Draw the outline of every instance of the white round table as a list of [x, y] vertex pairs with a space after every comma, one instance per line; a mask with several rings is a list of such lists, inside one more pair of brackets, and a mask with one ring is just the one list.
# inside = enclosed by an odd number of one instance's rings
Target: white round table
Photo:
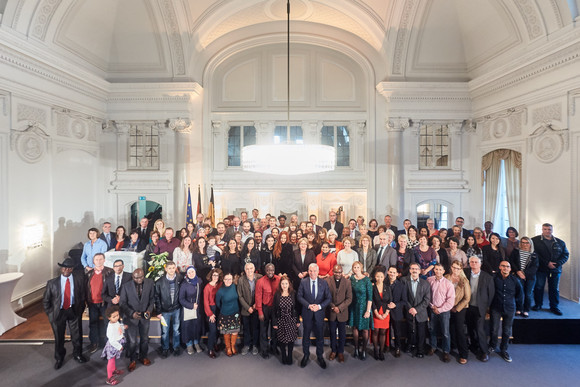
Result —
[[17, 282], [25, 274], [21, 273], [6, 273], [4, 274], [0, 274], [0, 336], [10, 329], [26, 321], [26, 319], [15, 314], [12, 308], [11, 301], [13, 291]]

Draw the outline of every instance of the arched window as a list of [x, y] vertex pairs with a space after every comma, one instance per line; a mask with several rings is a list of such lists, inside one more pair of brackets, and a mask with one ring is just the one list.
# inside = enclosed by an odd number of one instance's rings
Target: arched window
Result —
[[[288, 136], [288, 129], [287, 125], [276, 125], [274, 133], [274, 144], [283, 144], [287, 142]], [[290, 137], [290, 143], [299, 144], [303, 144], [303, 131], [301, 126], [291, 125], [289, 129]]]
[[336, 167], [350, 167], [350, 138], [348, 129], [346, 125], [326, 125], [322, 127], [321, 134], [321, 144], [335, 147], [336, 151]]
[[445, 228], [449, 228], [449, 223], [448, 218], [450, 211], [449, 207], [450, 207], [449, 203], [444, 201], [434, 200], [430, 200], [419, 203], [416, 207], [417, 217], [417, 227], [425, 226], [428, 218], [434, 219], [435, 223], [434, 227], [438, 229]]
[[254, 126], [240, 126], [231, 126], [228, 132], [228, 166], [241, 166], [241, 149], [245, 146], [256, 144], [256, 130]]

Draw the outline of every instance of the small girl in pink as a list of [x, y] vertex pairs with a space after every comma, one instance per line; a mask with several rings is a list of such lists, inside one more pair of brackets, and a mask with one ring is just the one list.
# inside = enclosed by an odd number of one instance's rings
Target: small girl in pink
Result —
[[116, 369], [116, 359], [119, 359], [125, 342], [124, 333], [126, 326], [119, 322], [120, 316], [120, 307], [115, 305], [110, 307], [106, 310], [105, 314], [109, 321], [107, 329], [107, 336], [108, 340], [103, 349], [101, 357], [108, 359], [107, 366], [107, 377], [106, 384], [111, 385], [116, 385], [120, 382], [115, 377], [124, 373], [122, 371]]

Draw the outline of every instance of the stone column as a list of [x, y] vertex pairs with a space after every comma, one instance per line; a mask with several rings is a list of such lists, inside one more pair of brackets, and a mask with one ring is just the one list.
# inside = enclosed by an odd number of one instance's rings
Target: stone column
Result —
[[403, 131], [411, 126], [409, 118], [389, 118], [386, 123], [387, 135], [387, 170], [385, 176], [387, 180], [384, 195], [386, 195], [387, 213], [391, 215], [393, 219], [393, 224], [401, 225], [404, 218], [404, 175], [403, 144]]
[[186, 193], [187, 183], [191, 184], [192, 193], [192, 197], [197, 198], [197, 191], [193, 187], [197, 188], [197, 184], [192, 184], [188, 182], [189, 174], [189, 138], [192, 128], [191, 120], [178, 118], [169, 120], [168, 127], [175, 132], [175, 151], [173, 159], [174, 179], [173, 190], [174, 188], [174, 215], [173, 224], [176, 229], [181, 228], [181, 225], [185, 225], [186, 203]]

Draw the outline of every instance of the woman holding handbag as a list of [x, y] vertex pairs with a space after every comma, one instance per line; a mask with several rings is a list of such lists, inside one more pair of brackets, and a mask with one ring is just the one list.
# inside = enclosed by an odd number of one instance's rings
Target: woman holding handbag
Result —
[[194, 352], [194, 346], [196, 352], [200, 353], [203, 350], [199, 344], [201, 333], [199, 308], [200, 302], [201, 282], [198, 278], [194, 266], [189, 266], [186, 270], [186, 275], [179, 291], [179, 301], [182, 306], [182, 328], [181, 326], [182, 339], [187, 347], [187, 353], [191, 356]]

